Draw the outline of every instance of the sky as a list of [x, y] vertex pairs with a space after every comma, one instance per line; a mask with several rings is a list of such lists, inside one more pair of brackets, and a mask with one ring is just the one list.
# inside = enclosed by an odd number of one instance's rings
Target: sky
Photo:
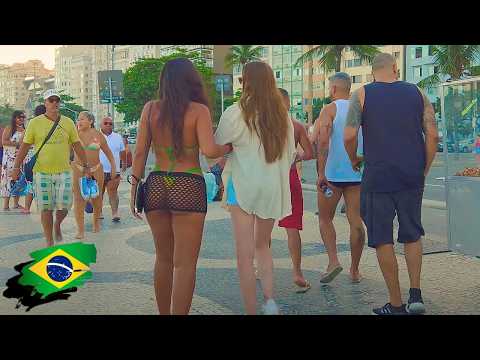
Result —
[[54, 68], [55, 58], [55, 48], [62, 46], [60, 45], [0, 45], [0, 64], [11, 65], [16, 62], [25, 62], [29, 60], [37, 59], [42, 61], [47, 69], [51, 70]]

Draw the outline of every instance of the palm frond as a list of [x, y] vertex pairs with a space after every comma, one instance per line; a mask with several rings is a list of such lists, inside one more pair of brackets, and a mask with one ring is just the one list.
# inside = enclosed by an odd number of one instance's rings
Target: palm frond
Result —
[[423, 89], [430, 89], [436, 86], [440, 83], [441, 83], [441, 79], [439, 75], [437, 74], [433, 74], [423, 79], [417, 83], [417, 86]]
[[318, 45], [306, 52], [301, 56], [298, 59], [294, 65], [295, 67], [299, 66], [303, 66], [304, 63], [309, 61], [313, 61], [313, 59], [324, 56], [325, 54], [329, 52], [333, 49], [333, 45]]

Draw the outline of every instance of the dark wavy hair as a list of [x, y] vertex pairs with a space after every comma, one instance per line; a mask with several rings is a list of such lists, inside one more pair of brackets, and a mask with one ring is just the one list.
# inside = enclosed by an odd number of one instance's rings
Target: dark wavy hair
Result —
[[[16, 123], [17, 116], [18, 117], [23, 114], [24, 116], [25, 114], [25, 112], [20, 110], [15, 110], [12, 114], [10, 126], [11, 127], [10, 132], [11, 132], [10, 137], [11, 137], [15, 134], [17, 126]], [[25, 125], [24, 126], [25, 128]]]
[[160, 116], [159, 117], [160, 126], [164, 129], [170, 128], [175, 157], [181, 155], [183, 151], [183, 137], [184, 117], [190, 102], [195, 102], [200, 103], [210, 108], [208, 99], [202, 79], [191, 61], [185, 58], [178, 58], [169, 61], [165, 64], [161, 73], [159, 81]]
[[41, 104], [42, 105], [39, 105], [35, 108], [34, 113], [35, 116], [38, 116], [46, 113], [46, 109], [45, 105]]

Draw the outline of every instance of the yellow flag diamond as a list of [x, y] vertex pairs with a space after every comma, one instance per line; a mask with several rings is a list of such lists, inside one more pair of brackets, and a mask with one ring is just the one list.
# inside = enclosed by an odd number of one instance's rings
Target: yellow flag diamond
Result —
[[29, 270], [59, 289], [63, 288], [71, 282], [83, 275], [85, 272], [90, 270], [90, 268], [66, 252], [59, 248], [58, 250], [50, 254], [40, 261], [31, 266]]

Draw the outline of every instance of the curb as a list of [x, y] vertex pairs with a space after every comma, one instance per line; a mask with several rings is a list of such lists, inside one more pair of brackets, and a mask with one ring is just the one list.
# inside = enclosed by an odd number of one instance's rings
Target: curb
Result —
[[[442, 210], [446, 210], [447, 209], [446, 202], [431, 200], [427, 199], [423, 199], [422, 204], [424, 207]], [[317, 189], [316, 185], [306, 184], [302, 184], [302, 188], [303, 190], [316, 192], [318, 190]]]

